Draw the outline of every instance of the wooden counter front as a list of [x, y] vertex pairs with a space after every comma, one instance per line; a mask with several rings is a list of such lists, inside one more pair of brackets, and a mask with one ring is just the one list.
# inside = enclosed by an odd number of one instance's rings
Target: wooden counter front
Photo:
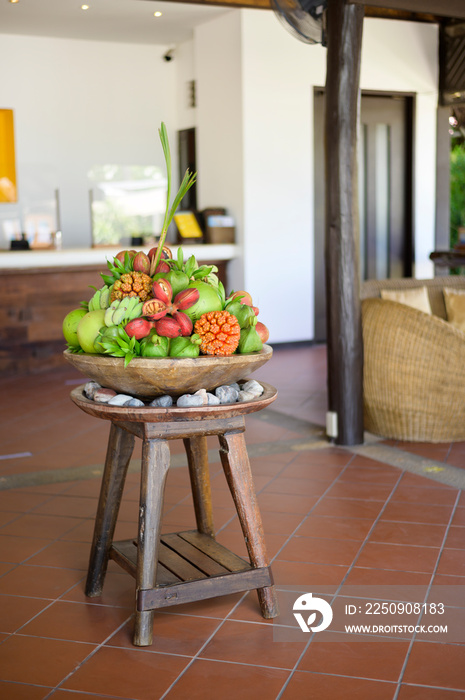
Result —
[[[90, 299], [93, 293], [92, 286], [99, 289], [103, 284], [100, 273], [105, 271], [105, 264], [74, 267], [44, 267], [24, 269], [0, 269], [0, 376], [36, 373], [58, 366], [66, 364], [62, 354], [66, 346], [62, 333], [62, 322], [68, 312], [79, 307], [81, 301]], [[218, 275], [225, 285], [226, 261], [217, 259]]]

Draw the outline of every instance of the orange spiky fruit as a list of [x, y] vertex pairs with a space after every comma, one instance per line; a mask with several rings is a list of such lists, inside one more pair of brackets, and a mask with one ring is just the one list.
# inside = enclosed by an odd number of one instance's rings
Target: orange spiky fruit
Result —
[[224, 310], [222, 311], [214, 311], [203, 314], [195, 323], [194, 330], [200, 337], [202, 341], [200, 347], [201, 353], [209, 355], [228, 356], [234, 353], [239, 343], [240, 337], [240, 327], [236, 317]]

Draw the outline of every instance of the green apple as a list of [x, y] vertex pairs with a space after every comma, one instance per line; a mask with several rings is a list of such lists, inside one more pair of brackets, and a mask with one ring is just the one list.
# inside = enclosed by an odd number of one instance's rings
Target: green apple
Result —
[[77, 333], [77, 326], [87, 312], [82, 306], [69, 312], [64, 318], [62, 328], [64, 337], [68, 344], [72, 346], [78, 346], [79, 344]]
[[187, 288], [196, 288], [199, 292], [199, 298], [196, 303], [184, 311], [194, 322], [199, 319], [202, 314], [213, 311], [219, 311], [223, 308], [222, 303], [215, 288], [209, 284], [202, 281], [196, 281], [190, 283]]
[[86, 313], [80, 321], [77, 327], [77, 334], [78, 342], [82, 349], [87, 353], [102, 353], [104, 349], [100, 346], [94, 344], [101, 328], [105, 325], [104, 321], [105, 311], [104, 309], [98, 309]]

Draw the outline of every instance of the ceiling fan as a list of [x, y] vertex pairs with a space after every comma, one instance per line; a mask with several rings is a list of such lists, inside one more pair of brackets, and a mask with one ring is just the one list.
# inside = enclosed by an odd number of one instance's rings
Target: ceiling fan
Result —
[[273, 9], [276, 15], [285, 27], [294, 37], [307, 44], [319, 44], [326, 45], [325, 19], [326, 15], [327, 0], [270, 0]]

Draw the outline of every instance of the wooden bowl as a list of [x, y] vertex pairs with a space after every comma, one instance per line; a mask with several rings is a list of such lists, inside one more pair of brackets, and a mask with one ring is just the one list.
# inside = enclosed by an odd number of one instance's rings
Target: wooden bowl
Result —
[[210, 391], [223, 384], [228, 384], [243, 379], [266, 363], [272, 356], [272, 347], [264, 344], [262, 350], [257, 353], [232, 355], [227, 357], [212, 356], [200, 356], [196, 358], [133, 358], [125, 369], [123, 359], [99, 354], [73, 354], [67, 350], [63, 352], [65, 359], [86, 377], [97, 382], [104, 387], [111, 388], [119, 392], [142, 398], [152, 398], [163, 394], [178, 395], [194, 392], [202, 388]]

